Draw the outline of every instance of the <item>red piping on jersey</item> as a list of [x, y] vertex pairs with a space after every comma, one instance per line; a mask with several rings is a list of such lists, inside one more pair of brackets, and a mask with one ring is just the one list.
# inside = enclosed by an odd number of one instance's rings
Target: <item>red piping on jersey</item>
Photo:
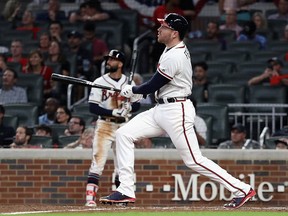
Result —
[[185, 44], [184, 46], [174, 48], [177, 49], [178, 49], [181, 48], [179, 49], [185, 48]]
[[167, 78], [171, 80], [174, 78], [166, 74], [162, 71], [160, 70], [159, 65], [159, 63], [157, 69], [160, 74]]
[[182, 112], [183, 116], [182, 117], [182, 121], [183, 133], [188, 147], [192, 158], [195, 163], [196, 164], [212, 173], [220, 178], [226, 182], [231, 186], [232, 186], [232, 187], [237, 189], [243, 193], [244, 193], [245, 197], [247, 194], [241, 189], [236, 187], [229, 182], [218, 174], [213, 171], [205, 166], [204, 166], [196, 161], [196, 160], [189, 144], [189, 143], [186, 132], [185, 125], [185, 114], [184, 105], [185, 104], [181, 103], [182, 108]]

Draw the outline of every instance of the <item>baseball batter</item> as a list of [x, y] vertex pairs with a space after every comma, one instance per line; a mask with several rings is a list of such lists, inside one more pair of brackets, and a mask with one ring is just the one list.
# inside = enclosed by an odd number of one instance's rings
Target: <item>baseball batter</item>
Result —
[[158, 19], [161, 25], [158, 29], [158, 41], [166, 45], [166, 47], [159, 60], [156, 72], [152, 78], [148, 81], [139, 86], [126, 85], [121, 92], [122, 95], [133, 100], [142, 94], [148, 94], [156, 91], [156, 96], [159, 103], [153, 108], [139, 114], [128, 123], [116, 131], [116, 149], [119, 169], [120, 185], [115, 192], [105, 197], [100, 198], [99, 202], [108, 203], [131, 203], [135, 202], [134, 183], [133, 175], [134, 171], [134, 141], [143, 138], [159, 136], [165, 132], [169, 135], [184, 162], [186, 166], [220, 183], [233, 193], [235, 198], [229, 203], [223, 206], [227, 208], [239, 208], [252, 197], [256, 194], [251, 186], [235, 178], [215, 163], [202, 155], [198, 144], [194, 129], [194, 125], [195, 109], [192, 102], [186, 98], [191, 94], [192, 84], [192, 69], [190, 55], [183, 40], [188, 24], [185, 18], [177, 14], [170, 13], [163, 19]]
[[[114, 155], [116, 158], [115, 150], [115, 131], [125, 123], [128, 121], [128, 113], [131, 111], [136, 111], [140, 108], [140, 103], [133, 103], [131, 108], [130, 102], [124, 102], [128, 100], [118, 92], [96, 88], [92, 88], [89, 98], [90, 110], [93, 113], [99, 116], [93, 142], [92, 159], [91, 165], [89, 171], [86, 189], [86, 206], [96, 206], [96, 196], [99, 185], [99, 180], [102, 174], [107, 158], [109, 149], [113, 148]], [[117, 50], [111, 50], [107, 57], [105, 55], [106, 65], [106, 69], [108, 73], [98, 78], [93, 82], [96, 84], [112, 87], [117, 89], [121, 89], [128, 83], [128, 77], [122, 73], [125, 62], [125, 57], [123, 53]], [[115, 180], [116, 188], [120, 183], [118, 177], [118, 168], [117, 161], [114, 157], [114, 163], [116, 176]]]

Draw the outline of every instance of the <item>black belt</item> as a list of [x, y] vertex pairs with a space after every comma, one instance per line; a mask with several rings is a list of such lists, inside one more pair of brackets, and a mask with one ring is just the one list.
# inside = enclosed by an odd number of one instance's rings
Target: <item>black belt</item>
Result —
[[162, 98], [158, 99], [158, 103], [161, 104], [169, 103], [180, 102], [186, 101], [188, 99], [185, 97], [175, 97], [171, 98], [162, 99], [164, 98]]
[[118, 123], [122, 123], [126, 122], [126, 119], [124, 118], [108, 117], [100, 116], [99, 119], [104, 120], [108, 122]]

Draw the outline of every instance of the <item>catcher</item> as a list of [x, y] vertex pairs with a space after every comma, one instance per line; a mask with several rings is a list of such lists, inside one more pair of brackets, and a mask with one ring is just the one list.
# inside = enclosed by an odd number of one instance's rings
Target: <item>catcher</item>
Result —
[[[129, 120], [129, 113], [137, 111], [140, 107], [140, 103], [133, 103], [127, 102], [126, 98], [120, 95], [120, 92], [118, 92], [96, 88], [92, 88], [88, 101], [89, 103], [90, 112], [99, 116], [93, 141], [93, 152], [91, 165], [89, 171], [86, 189], [86, 202], [85, 206], [96, 206], [96, 197], [99, 186], [99, 181], [101, 176], [108, 156], [108, 152], [111, 147], [113, 148], [115, 172], [116, 176], [114, 181], [117, 188], [120, 184], [118, 173], [118, 168], [115, 149], [115, 131]], [[97, 79], [92, 83], [100, 85], [110, 86], [114, 88], [120, 89], [127, 84], [128, 80], [127, 76], [123, 74], [123, 70], [125, 63], [125, 54], [117, 50], [111, 50], [109, 54], [105, 56], [107, 73]], [[132, 85], [136, 85], [133, 82]]]

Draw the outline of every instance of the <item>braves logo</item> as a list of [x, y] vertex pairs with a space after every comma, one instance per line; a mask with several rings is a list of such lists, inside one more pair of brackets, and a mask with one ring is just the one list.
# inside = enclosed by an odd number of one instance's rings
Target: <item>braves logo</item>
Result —
[[102, 93], [102, 101], [105, 101], [109, 99], [109, 98], [113, 98], [115, 100], [125, 100], [125, 97], [121, 96], [120, 93], [121, 92], [117, 92], [105, 90], [103, 88]]

